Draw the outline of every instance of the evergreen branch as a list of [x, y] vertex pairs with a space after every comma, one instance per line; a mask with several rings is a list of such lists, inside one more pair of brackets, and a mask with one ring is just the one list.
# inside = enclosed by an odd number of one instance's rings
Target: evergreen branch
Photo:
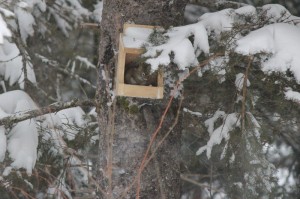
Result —
[[98, 29], [101, 27], [100, 24], [101, 23], [82, 23], [81, 22], [80, 27], [83, 28]]
[[172, 91], [170, 99], [169, 99], [165, 109], [160, 119], [160, 121], [156, 129], [152, 134], [150, 141], [147, 148], [146, 152], [145, 152], [136, 176], [137, 180], [136, 199], [139, 199], [140, 197], [141, 179], [141, 175], [146, 165], [146, 163], [148, 159], [148, 155], [150, 154], [150, 150], [156, 138], [162, 127], [162, 125], [166, 117], [166, 115], [169, 110], [174, 99], [175, 94], [179, 89], [179, 87], [185, 79], [187, 79], [190, 75], [194, 73], [208, 64], [213, 60], [219, 57], [224, 55], [224, 53], [217, 53], [213, 55], [212, 55], [202, 62], [187, 74], [179, 79], [174, 87], [174, 90]]
[[0, 60], [0, 63], [4, 63], [9, 62], [15, 59], [21, 55], [19, 52], [17, 55], [7, 60]]
[[23, 112], [16, 113], [6, 117], [0, 119], [0, 125], [11, 126], [11, 125], [25, 120], [30, 119], [43, 115], [50, 113], [53, 113], [66, 109], [79, 106], [94, 106], [95, 104], [96, 103], [92, 100], [85, 100], [81, 101], [77, 99], [75, 99], [73, 100], [68, 102], [62, 103], [55, 103], [45, 107], [39, 108], [41, 109], [36, 109]]
[[244, 76], [243, 84], [242, 95], [243, 96], [242, 103], [242, 109], [241, 113], [242, 125], [242, 129], [244, 132], [245, 128], [245, 121], [246, 109], [246, 105], [247, 89], [247, 85], [249, 73], [250, 68], [252, 64], [254, 58], [252, 55], [249, 59], [249, 60]]
[[89, 86], [94, 89], [96, 89], [96, 86], [91, 83], [91, 82], [86, 79], [83, 78], [78, 75], [73, 73], [67, 69], [63, 69], [55, 65], [51, 65], [50, 63], [50, 66], [54, 67], [54, 68], [60, 72], [61, 72], [66, 75], [69, 75], [70, 77], [75, 79]]
[[236, 2], [230, 1], [223, 1], [219, 2], [213, 1], [204, 1], [194, 0], [190, 0], [190, 4], [198, 5], [204, 7], [214, 10], [220, 10], [228, 8], [234, 8], [234, 9], [242, 7], [248, 5], [248, 4]]
[[77, 80], [84, 84], [88, 85], [89, 86], [94, 89], [96, 89], [96, 86], [86, 79], [79, 76], [80, 75], [75, 74], [71, 71], [65, 68], [64, 70], [62, 67], [61, 68], [57, 61], [53, 60], [49, 60], [46, 58], [38, 54], [36, 56], [43, 61], [43, 62], [52, 67], [56, 70]]
[[36, 84], [29, 81], [29, 83], [28, 81], [29, 85], [36, 89], [36, 90], [40, 92], [46, 97], [50, 100], [55, 102], [58, 100], [51, 96], [51, 95], [41, 88]]

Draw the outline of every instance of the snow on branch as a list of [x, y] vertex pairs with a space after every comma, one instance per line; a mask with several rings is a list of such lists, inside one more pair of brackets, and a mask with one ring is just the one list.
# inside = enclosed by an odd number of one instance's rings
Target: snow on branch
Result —
[[0, 13], [0, 44], [2, 44], [4, 40], [4, 37], [11, 37], [11, 33], [9, 29], [8, 30], [7, 25], [3, 19]]
[[262, 70], [267, 73], [274, 72], [272, 71], [284, 73], [289, 70], [293, 73], [298, 83], [300, 83], [300, 71], [299, 67], [300, 61], [300, 46], [299, 48], [300, 40], [299, 36], [300, 34], [300, 28], [291, 24], [283, 23], [279, 23], [275, 24], [272, 24], [251, 32], [251, 33], [237, 41], [237, 48], [234, 50], [238, 53], [245, 55], [252, 55], [263, 52], [272, 54], [272, 56], [267, 59], [262, 61]]
[[[50, 60], [43, 56], [38, 54], [36, 54], [37, 57], [43, 61], [41, 62], [43, 62], [52, 67], [56, 70], [77, 80], [84, 84], [88, 85], [89, 86], [94, 89], [96, 89], [96, 86], [86, 79], [79, 76], [80, 75], [75, 74], [71, 71], [65, 68], [60, 67], [58, 62], [54, 60]], [[90, 67], [91, 67], [93, 68], [94, 67], [90, 65]], [[86, 64], [88, 64], [87, 62]]]
[[59, 111], [73, 107], [82, 106], [95, 106], [95, 102], [92, 100], [81, 100], [75, 99], [73, 100], [68, 102], [62, 103], [55, 103], [48, 106], [33, 110], [26, 111], [18, 113], [16, 113], [6, 117], [4, 117], [1, 119], [0, 120], [0, 126], [4, 125], [7, 126], [11, 126], [12, 124], [20, 122], [25, 120], [30, 119], [43, 115], [50, 113], [54, 113]]
[[286, 91], [284, 92], [285, 96], [285, 99], [290, 100], [292, 101], [300, 104], [300, 93], [292, 90], [290, 87], [285, 88]]
[[[299, 37], [300, 33], [300, 25], [294, 21], [299, 21], [300, 17], [293, 16], [287, 9], [280, 5], [274, 4], [269, 4], [259, 8], [248, 5], [237, 9], [230, 8], [215, 12], [202, 14], [197, 23], [178, 27], [173, 27], [167, 30], [157, 30], [150, 34], [147, 41], [141, 42], [146, 49], [146, 51], [142, 56], [146, 58], [146, 63], [150, 64], [153, 72], [161, 66], [168, 67], [172, 63], [176, 64], [179, 70], [185, 70], [198, 64], [201, 55], [206, 56], [218, 50], [225, 50], [226, 53], [233, 52], [241, 55], [248, 56], [259, 54], [266, 57], [260, 60], [260, 69], [267, 74], [274, 72], [279, 72], [284, 74], [288, 71], [292, 72], [298, 83], [300, 83], [300, 53], [300, 41]], [[231, 35], [227, 42], [222, 44], [227, 49], [216, 48], [215, 40], [221, 45], [226, 35]], [[254, 19], [250, 29], [246, 18]], [[150, 38], [158, 38], [152, 42]], [[142, 38], [133, 37], [133, 40]], [[126, 33], [128, 37], [132, 35]]]
[[230, 1], [216, 1], [218, 2], [212, 1], [190, 0], [190, 3], [196, 5], [197, 5], [211, 9], [218, 10], [228, 8], [239, 8], [247, 5], [248, 4], [238, 2]]
[[[213, 117], [207, 120], [206, 119], [205, 125], [208, 127], [208, 131], [210, 135], [210, 138], [206, 145], [198, 149], [198, 150], [195, 155], [201, 155], [205, 150], [206, 152], [207, 158], [210, 159], [213, 146], [221, 143], [223, 139], [224, 139], [226, 143], [227, 143], [230, 137], [230, 136], [229, 132], [240, 126], [240, 119], [239, 114], [236, 113], [226, 114], [222, 111], [217, 111]], [[214, 125], [218, 118], [220, 118], [223, 120], [223, 124], [218, 127], [218, 128], [214, 129]]]

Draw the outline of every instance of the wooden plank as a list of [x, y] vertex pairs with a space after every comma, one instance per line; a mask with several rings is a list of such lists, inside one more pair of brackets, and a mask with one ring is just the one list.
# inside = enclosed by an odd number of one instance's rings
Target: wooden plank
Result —
[[124, 45], [122, 40], [123, 34], [120, 34], [119, 49], [118, 59], [117, 70], [117, 79], [119, 83], [124, 83], [125, 66], [125, 62], [126, 54], [124, 50]]
[[124, 52], [127, 53], [136, 54], [140, 54], [144, 53], [145, 50], [142, 48], [128, 48], [124, 47]]
[[121, 86], [124, 89], [122, 93], [123, 93], [124, 96], [137, 97], [144, 98], [161, 99], [163, 98], [163, 87], [155, 87], [147, 86], [133, 85], [125, 84]]
[[161, 26], [156, 26], [146, 25], [132, 24], [125, 23], [123, 27], [123, 31], [124, 33], [126, 29], [131, 27], [140, 28], [144, 28], [151, 29], [158, 28]]
[[[121, 32], [120, 36], [119, 45], [119, 50], [117, 67], [116, 82], [116, 88], [115, 86], [116, 95], [120, 96], [137, 97], [141, 98], [162, 99], [163, 97], [163, 92], [164, 88], [163, 81], [163, 75], [161, 69], [158, 73], [157, 82], [158, 83], [158, 87], [149, 86], [135, 85], [125, 84], [124, 82], [125, 70], [126, 64], [132, 61], [145, 51], [143, 50], [145, 49], [137, 48], [125, 48], [123, 40], [123, 35]], [[124, 24], [124, 30], [125, 32], [126, 28], [133, 27], [146, 28], [150, 28], [152, 29], [159, 26], [138, 25], [134, 24]]]
[[118, 83], [120, 84], [117, 84], [116, 95], [119, 96], [124, 96], [124, 85], [126, 84], [122, 83]]

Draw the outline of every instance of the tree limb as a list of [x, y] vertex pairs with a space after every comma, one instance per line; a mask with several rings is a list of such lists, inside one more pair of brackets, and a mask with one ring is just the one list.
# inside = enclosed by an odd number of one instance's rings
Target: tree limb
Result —
[[46, 107], [43, 107], [39, 109], [31, 110], [24, 112], [16, 113], [6, 117], [0, 119], [0, 125], [11, 126], [12, 124], [20, 122], [25, 120], [34, 118], [38, 116], [45, 115], [45, 114], [58, 112], [58, 111], [73, 107], [82, 106], [95, 106], [95, 102], [92, 100], [85, 100], [81, 101], [77, 99], [74, 99], [74, 100], [64, 103], [55, 103], [50, 105]]
[[54, 60], [49, 60], [43, 56], [38, 54], [36, 54], [37, 57], [42, 60], [42, 62], [53, 68], [58, 71], [62, 73], [63, 74], [70, 76], [70, 77], [75, 79], [82, 83], [87, 85], [94, 89], [96, 89], [96, 86], [86, 79], [79, 76], [80, 75], [75, 74], [71, 71], [65, 68], [65, 69], [61, 67], [60, 66], [58, 62]]
[[198, 5], [204, 7], [208, 8], [209, 9], [216, 10], [220, 10], [228, 8], [234, 8], [234, 9], [242, 7], [248, 5], [248, 4], [236, 2], [230, 1], [208, 1], [190, 0], [190, 4]]

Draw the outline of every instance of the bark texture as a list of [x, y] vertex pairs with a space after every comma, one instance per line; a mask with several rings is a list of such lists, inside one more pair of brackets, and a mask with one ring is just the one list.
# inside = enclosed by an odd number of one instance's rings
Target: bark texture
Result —
[[[152, 133], [156, 128], [165, 107], [167, 99], [161, 100], [153, 100], [112, 97], [111, 92], [113, 89], [115, 67], [118, 49], [118, 43], [119, 35], [125, 22], [133, 22], [137, 24], [156, 25], [166, 27], [179, 25], [183, 23], [183, 18], [184, 10], [187, 0], [150, 0], [146, 1], [142, 0], [104, 0], [104, 6], [101, 25], [101, 35], [99, 49], [99, 74], [97, 100], [97, 110], [98, 114], [100, 131], [99, 156], [99, 182], [108, 194], [106, 197], [102, 194], [101, 198], [117, 198], [121, 195], [125, 198], [135, 198], [136, 184], [129, 188], [136, 176], [150, 139]], [[156, 154], [154, 159], [148, 164], [142, 174], [141, 181], [141, 191], [140, 198], [180, 198], [180, 191], [179, 166], [180, 160], [178, 155], [180, 151], [180, 124], [176, 127], [160, 149]], [[168, 113], [164, 124], [157, 139], [159, 140], [167, 131], [174, 121], [177, 104], [173, 103], [171, 110]], [[137, 105], [128, 107], [133, 101]], [[131, 108], [136, 108], [133, 114]]]

